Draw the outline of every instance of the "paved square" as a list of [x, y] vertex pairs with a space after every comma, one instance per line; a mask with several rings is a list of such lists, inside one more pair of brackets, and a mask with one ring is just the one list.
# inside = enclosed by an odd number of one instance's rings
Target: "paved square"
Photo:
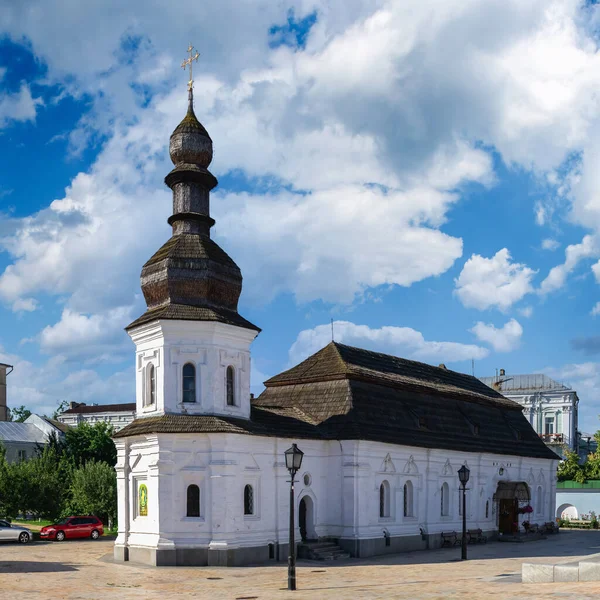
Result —
[[40, 593], [46, 598], [91, 599], [102, 598], [167, 600], [171, 598], [242, 599], [266, 600], [287, 598], [353, 600], [360, 598], [436, 599], [441, 598], [480, 599], [484, 598], [511, 599], [548, 598], [577, 599], [596, 598], [600, 590], [600, 582], [590, 582], [524, 585], [520, 583], [521, 563], [526, 562], [558, 563], [600, 553], [600, 531], [563, 531], [557, 536], [540, 541], [523, 544], [492, 543], [469, 547], [470, 561], [459, 562], [460, 548], [404, 554], [361, 560], [353, 559], [338, 563], [300, 561], [298, 569], [298, 589], [295, 593], [286, 591], [287, 570], [285, 565], [238, 568], [153, 568], [131, 564], [112, 563], [112, 539], [69, 541], [62, 543], [36, 542], [28, 546], [0, 544], [0, 599], [36, 598]]

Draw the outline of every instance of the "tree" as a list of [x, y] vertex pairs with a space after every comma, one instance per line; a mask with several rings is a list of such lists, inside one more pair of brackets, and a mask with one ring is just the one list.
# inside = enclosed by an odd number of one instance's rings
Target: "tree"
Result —
[[12, 409], [10, 409], [10, 420], [16, 422], [23, 422], [33, 413], [23, 405], [20, 406]]
[[579, 458], [578, 454], [567, 450], [565, 459], [559, 463], [557, 474], [558, 481], [572, 480], [584, 483], [586, 479], [585, 471], [579, 463]]
[[67, 455], [71, 458], [75, 467], [79, 467], [91, 461], [108, 463], [112, 468], [116, 464], [117, 458], [115, 445], [111, 438], [114, 432], [114, 428], [106, 422], [99, 422], [92, 425], [84, 422], [74, 428], [68, 429], [65, 434], [65, 446]]
[[66, 410], [69, 408], [69, 403], [65, 400], [61, 400], [63, 401], [60, 401], [52, 416], [52, 418], [56, 420], [60, 414], [61, 414]]
[[72, 513], [95, 515], [110, 527], [116, 518], [117, 512], [117, 483], [115, 469], [105, 462], [96, 462], [92, 460], [74, 471], [72, 476], [70, 508]]

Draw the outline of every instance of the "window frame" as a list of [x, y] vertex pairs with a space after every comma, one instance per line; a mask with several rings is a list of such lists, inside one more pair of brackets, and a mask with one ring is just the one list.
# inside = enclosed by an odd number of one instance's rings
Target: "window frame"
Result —
[[[200, 486], [196, 483], [192, 483], [186, 486], [186, 518], [195, 518], [193, 519], [201, 518], [202, 515], [201, 510], [201, 493]], [[196, 498], [190, 498], [190, 491], [195, 487]], [[190, 514], [190, 512], [196, 513], [198, 514]], [[195, 509], [191, 511], [190, 508]]]
[[387, 520], [391, 518], [391, 487], [388, 480], [382, 480], [379, 487], [379, 516], [380, 520]]
[[404, 518], [410, 519], [415, 517], [414, 508], [414, 485], [411, 480], [406, 480], [403, 487], [403, 514]]
[[447, 482], [443, 482], [440, 488], [441, 501], [440, 508], [440, 517], [450, 517], [450, 490], [449, 486]]
[[[187, 362], [183, 365], [181, 378], [182, 386], [182, 403], [188, 404], [192, 404], [197, 402], [197, 370], [196, 365], [192, 362]], [[191, 389], [186, 390], [186, 379], [192, 383]], [[192, 370], [192, 374], [186, 374], [186, 368], [190, 366]], [[190, 394], [194, 399], [186, 399], [186, 392]]]
[[156, 368], [153, 362], [149, 362], [146, 367], [146, 387], [144, 397], [144, 407], [156, 406]]
[[256, 508], [255, 495], [254, 490], [254, 486], [249, 483], [245, 483], [243, 491], [243, 511], [244, 517], [257, 517]]
[[236, 400], [235, 381], [236, 376], [235, 369], [232, 365], [227, 365], [226, 370], [225, 377], [226, 405], [234, 407], [237, 406]]

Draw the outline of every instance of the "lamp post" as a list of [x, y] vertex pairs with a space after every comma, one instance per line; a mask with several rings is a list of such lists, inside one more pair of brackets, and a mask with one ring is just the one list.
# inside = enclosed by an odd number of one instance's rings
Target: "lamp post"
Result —
[[464, 464], [458, 471], [459, 480], [462, 485], [462, 532], [461, 555], [461, 560], [467, 560], [467, 543], [466, 520], [466, 487], [468, 480], [469, 482], [470, 470]]
[[294, 487], [295, 475], [302, 465], [303, 453], [294, 442], [291, 448], [285, 451], [285, 458], [286, 466], [290, 473], [291, 478], [290, 495], [290, 510], [289, 533], [289, 547], [288, 570], [288, 590], [296, 590], [296, 552], [294, 535], [295, 531], [294, 504]]

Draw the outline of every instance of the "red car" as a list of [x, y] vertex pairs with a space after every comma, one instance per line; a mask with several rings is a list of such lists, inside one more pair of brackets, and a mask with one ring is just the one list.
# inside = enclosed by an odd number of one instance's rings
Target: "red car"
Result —
[[68, 517], [59, 521], [55, 524], [43, 527], [40, 531], [40, 535], [41, 539], [54, 539], [58, 541], [62, 541], [67, 538], [90, 538], [94, 540], [98, 539], [104, 533], [102, 522], [96, 517], [90, 515], [85, 517]]

